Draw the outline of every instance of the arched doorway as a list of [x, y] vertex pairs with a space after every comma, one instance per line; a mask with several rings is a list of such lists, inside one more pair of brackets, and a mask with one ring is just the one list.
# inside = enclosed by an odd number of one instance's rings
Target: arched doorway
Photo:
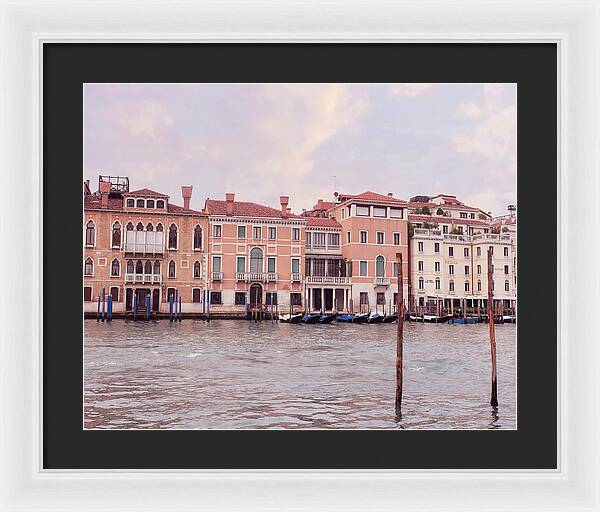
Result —
[[256, 283], [255, 283], [251, 285], [250, 290], [250, 306], [254, 306], [258, 305], [262, 303], [262, 288], [260, 284]]

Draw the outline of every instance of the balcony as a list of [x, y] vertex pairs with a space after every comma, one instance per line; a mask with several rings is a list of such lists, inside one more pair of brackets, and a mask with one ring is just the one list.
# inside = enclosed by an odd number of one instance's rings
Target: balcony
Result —
[[415, 228], [414, 228], [414, 236], [417, 237], [441, 237], [441, 231], [438, 229]]
[[477, 235], [472, 235], [472, 242], [479, 241], [495, 241], [510, 242], [511, 238], [510, 235], [500, 234], [481, 234]]
[[389, 286], [390, 284], [390, 278], [388, 277], [375, 277], [374, 280], [374, 286]]
[[271, 272], [266, 273], [262, 272], [236, 272], [236, 281], [251, 282], [251, 281], [266, 282], [278, 282], [278, 274]]
[[471, 242], [472, 238], [472, 237], [468, 235], [458, 234], [445, 234], [443, 237], [445, 241], [467, 242]]
[[351, 277], [323, 276], [306, 276], [306, 284], [330, 284], [347, 285], [351, 284]]
[[222, 281], [223, 279], [223, 273], [221, 272], [212, 272], [212, 281]]
[[301, 273], [292, 273], [291, 276], [291, 281], [294, 282], [300, 282], [302, 281], [302, 277]]
[[126, 235], [124, 247], [125, 253], [138, 254], [150, 254], [155, 255], [164, 253], [164, 233], [156, 231], [126, 231]]
[[341, 249], [339, 244], [337, 245], [313, 244], [305, 243], [305, 249], [307, 253], [340, 253]]
[[133, 274], [129, 273], [125, 275], [125, 283], [148, 284], [162, 284], [162, 274]]

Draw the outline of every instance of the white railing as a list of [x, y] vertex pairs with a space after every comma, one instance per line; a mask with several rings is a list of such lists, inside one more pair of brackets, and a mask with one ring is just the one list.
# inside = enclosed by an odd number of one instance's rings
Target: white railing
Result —
[[472, 237], [468, 235], [456, 234], [445, 234], [444, 236], [444, 240], [453, 241], [459, 241], [470, 242]]
[[223, 273], [221, 272], [212, 272], [212, 280], [215, 281], [222, 281], [223, 277]]
[[307, 284], [341, 284], [345, 285], [347, 284], [351, 284], [351, 277], [322, 276], [306, 276], [306, 280]]
[[302, 278], [302, 277], [301, 273], [292, 273], [291, 276], [291, 281], [294, 282], [301, 282]]
[[375, 277], [374, 280], [374, 285], [377, 286], [386, 286], [390, 284], [390, 278], [388, 277]]
[[441, 236], [441, 231], [438, 229], [414, 228], [414, 235], [435, 236]]
[[510, 235], [494, 234], [477, 234], [479, 235], [474, 235], [472, 238], [473, 241], [487, 240], [498, 241], [510, 241], [511, 239]]
[[145, 254], [164, 254], [164, 233], [155, 231], [126, 231], [124, 250], [126, 253]]
[[278, 274], [271, 272], [266, 273], [262, 272], [236, 272], [236, 280], [248, 282], [252, 281], [271, 282], [278, 282]]
[[158, 284], [162, 283], [162, 274], [144, 274], [126, 273], [125, 276], [125, 282], [130, 283], [141, 283]]
[[306, 251], [316, 251], [335, 252], [339, 252], [340, 250], [340, 245], [334, 245], [312, 244], [308, 244], [308, 242], [305, 246]]

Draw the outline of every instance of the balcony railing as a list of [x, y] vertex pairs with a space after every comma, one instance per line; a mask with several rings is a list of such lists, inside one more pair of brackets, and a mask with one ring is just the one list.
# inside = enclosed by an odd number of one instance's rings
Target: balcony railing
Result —
[[340, 252], [340, 245], [331, 245], [317, 244], [313, 244], [305, 243], [305, 251], [320, 252]]
[[249, 281], [272, 282], [278, 282], [278, 274], [270, 272], [265, 273], [263, 272], [236, 272], [236, 280], [238, 281], [251, 282]]
[[223, 277], [223, 273], [221, 272], [212, 272], [212, 281], [222, 281]]
[[143, 274], [127, 273], [125, 276], [125, 283], [136, 283], [157, 284], [162, 284], [162, 274]]
[[344, 285], [351, 284], [351, 277], [323, 276], [306, 276], [306, 284], [340, 284]]
[[494, 241], [510, 241], [511, 239], [510, 235], [500, 234], [479, 234], [477, 235], [473, 235], [472, 238], [473, 241], [489, 240]]
[[437, 236], [435, 237], [441, 236], [441, 231], [438, 229], [414, 228], [414, 235], [433, 236]]
[[374, 285], [377, 286], [389, 286], [390, 282], [390, 278], [388, 277], [375, 277], [374, 280]]
[[291, 276], [291, 281], [294, 282], [301, 282], [302, 278], [302, 277], [301, 273], [292, 273]]
[[125, 253], [142, 254], [164, 254], [164, 233], [157, 231], [126, 231], [126, 238], [124, 246]]

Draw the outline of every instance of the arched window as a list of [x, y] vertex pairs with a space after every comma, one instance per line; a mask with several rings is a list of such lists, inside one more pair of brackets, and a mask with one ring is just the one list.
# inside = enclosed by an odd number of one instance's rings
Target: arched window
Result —
[[419, 285], [418, 285], [421, 290], [424, 288], [424, 280], [421, 276], [419, 279]]
[[139, 222], [136, 227], [136, 230], [139, 231], [143, 231], [144, 229], [143, 223]]
[[510, 290], [510, 284], [508, 280], [505, 280], [505, 285], [504, 287], [506, 292], [509, 292]]
[[464, 286], [464, 288], [465, 292], [469, 292], [470, 290], [470, 285], [468, 281], [465, 281]]
[[112, 247], [120, 247], [121, 245], [121, 226], [119, 222], [115, 222], [113, 225], [112, 234]]
[[158, 260], [154, 262], [154, 274], [159, 275], [161, 271], [161, 269], [160, 260], [159, 262]]
[[86, 246], [94, 246], [95, 244], [95, 226], [94, 222], [90, 220], [90, 221], [87, 222], [86, 227]]
[[143, 274], [143, 263], [141, 260], [137, 260], [136, 264], [135, 273], [138, 274]]
[[202, 229], [200, 225], [196, 225], [194, 229], [193, 245], [193, 249], [196, 250], [201, 250], [202, 248]]
[[157, 232], [163, 232], [163, 227], [162, 223], [158, 223], [160, 224], [157, 224], [156, 229]]
[[376, 277], [384, 277], [385, 275], [385, 260], [383, 256], [378, 256], [375, 261], [376, 263]]
[[144, 208], [144, 203], [145, 203], [144, 199], [137, 199], [136, 206], [138, 208]]
[[200, 278], [201, 276], [201, 266], [199, 261], [195, 261], [193, 268], [193, 277], [196, 278]]
[[263, 273], [263, 253], [262, 249], [254, 247], [250, 252], [250, 273]]
[[116, 277], [120, 276], [120, 264], [119, 260], [115, 258], [112, 262], [111, 267], [111, 276]]
[[478, 280], [477, 283], [477, 291], [481, 291], [482, 287], [481, 280]]
[[450, 280], [449, 283], [449, 291], [453, 292], [454, 290], [454, 281]]
[[175, 224], [171, 224], [169, 228], [169, 232], [168, 245], [169, 249], [177, 249], [177, 228]]
[[150, 222], [149, 222], [146, 227], [146, 231], [153, 231], [154, 229], [153, 224]]
[[150, 199], [149, 198], [146, 202], [146, 207], [149, 208], [154, 208], [155, 204], [154, 200]]
[[134, 230], [134, 226], [132, 222], [128, 222], [128, 224], [126, 226], [126, 230], [128, 231], [132, 231]]
[[176, 266], [174, 261], [172, 259], [169, 263], [168, 268], [168, 274], [169, 278], [173, 278], [177, 275], [175, 273], [176, 271]]
[[134, 264], [132, 260], [128, 260], [127, 263], [126, 270], [128, 274], [133, 274], [135, 269], [135, 268]]
[[93, 261], [92, 259], [88, 257], [85, 261], [84, 270], [84, 275], [88, 276], [92, 276], [93, 274]]
[[441, 285], [440, 278], [436, 278], [435, 282], [435, 286], [436, 290], [439, 290], [440, 288], [440, 283]]
[[165, 206], [164, 200], [157, 200], [156, 203], [156, 208], [163, 209], [164, 209], [164, 204]]
[[135, 203], [134, 199], [133, 198], [129, 198], [128, 200], [127, 198], [127, 207], [134, 207]]
[[144, 274], [152, 274], [152, 270], [153, 266], [152, 267], [152, 262], [148, 260], [148, 261], [145, 262]]

